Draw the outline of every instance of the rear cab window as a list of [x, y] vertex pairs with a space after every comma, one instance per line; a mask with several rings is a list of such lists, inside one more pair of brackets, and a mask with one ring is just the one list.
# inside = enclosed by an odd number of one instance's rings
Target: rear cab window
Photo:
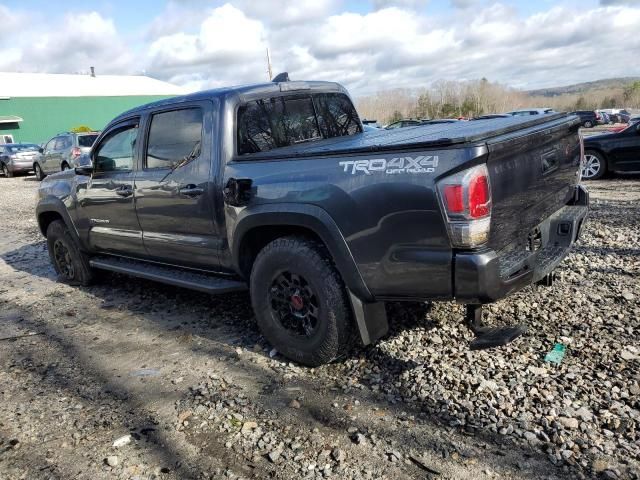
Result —
[[356, 111], [350, 99], [343, 93], [319, 93], [317, 94], [295, 94], [255, 100], [240, 106], [237, 116], [237, 152], [239, 156], [268, 151], [301, 143], [354, 134], [362, 132], [362, 127]]

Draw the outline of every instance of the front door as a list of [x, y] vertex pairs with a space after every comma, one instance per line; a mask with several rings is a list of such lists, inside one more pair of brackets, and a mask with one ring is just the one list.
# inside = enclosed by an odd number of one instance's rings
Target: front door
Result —
[[87, 223], [88, 235], [87, 242], [93, 251], [110, 252], [143, 256], [145, 253], [142, 241], [142, 232], [136, 215], [134, 203], [134, 171], [137, 165], [138, 151], [138, 119], [133, 119], [116, 125], [106, 133], [92, 151], [93, 172], [85, 187], [78, 190], [79, 215]]
[[150, 257], [161, 262], [214, 270], [218, 263], [218, 253], [220, 246], [220, 236], [214, 220], [214, 198], [211, 189], [212, 166], [215, 156], [212, 137], [215, 130], [212, 102], [199, 102], [191, 104], [183, 104], [170, 110], [152, 112], [147, 119], [147, 137], [142, 156], [142, 167], [135, 177], [136, 209], [143, 232], [144, 245]]
[[624, 133], [624, 137], [620, 138], [617, 142], [615, 150], [612, 152], [615, 158], [615, 171], [631, 172], [640, 171], [640, 124], [636, 124], [635, 126], [631, 126]]

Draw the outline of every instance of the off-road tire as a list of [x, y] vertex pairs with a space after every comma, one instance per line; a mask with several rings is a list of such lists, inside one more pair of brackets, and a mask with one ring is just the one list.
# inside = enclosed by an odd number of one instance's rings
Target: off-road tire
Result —
[[[325, 247], [318, 242], [307, 238], [290, 236], [276, 239], [263, 248], [259, 253], [253, 265], [250, 280], [250, 288], [252, 303], [259, 328], [268, 341], [276, 350], [292, 360], [307, 366], [313, 367], [328, 363], [349, 352], [354, 336], [354, 330], [349, 302], [344, 284]], [[303, 278], [313, 292], [318, 305], [317, 325], [311, 336], [296, 335], [282, 325], [273, 306], [272, 290], [275, 280], [285, 272], [290, 272]]]
[[42, 169], [38, 163], [35, 163], [34, 166], [34, 171], [36, 178], [38, 181], [42, 181], [45, 177], [44, 173], [43, 173]]
[[[47, 243], [50, 259], [59, 278], [59, 280], [70, 285], [78, 285], [87, 286], [91, 284], [94, 279], [94, 273], [89, 264], [89, 260], [88, 256], [81, 252], [79, 247], [69, 231], [65, 223], [61, 220], [55, 220], [48, 226], [46, 234]], [[68, 251], [73, 272], [71, 276], [65, 275], [55, 255], [56, 247], [61, 248], [55, 244], [58, 243]]]

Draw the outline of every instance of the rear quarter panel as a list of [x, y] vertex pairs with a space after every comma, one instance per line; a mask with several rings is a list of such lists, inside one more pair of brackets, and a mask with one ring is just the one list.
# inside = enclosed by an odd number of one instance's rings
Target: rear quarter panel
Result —
[[[319, 207], [328, 213], [340, 230], [370, 292], [378, 298], [450, 298], [452, 294], [451, 260], [452, 253], [435, 189], [435, 180], [447, 173], [482, 157], [483, 148], [418, 151], [387, 151], [378, 154], [350, 156], [321, 156], [301, 159], [252, 161], [248, 159], [229, 163], [225, 173], [225, 181], [230, 178], [247, 178], [253, 181], [253, 196], [245, 208], [249, 210], [259, 205], [285, 203], [308, 204]], [[227, 215], [228, 223], [238, 214], [234, 213]], [[414, 169], [417, 160], [423, 167]], [[227, 229], [233, 231], [234, 225], [230, 224]]]

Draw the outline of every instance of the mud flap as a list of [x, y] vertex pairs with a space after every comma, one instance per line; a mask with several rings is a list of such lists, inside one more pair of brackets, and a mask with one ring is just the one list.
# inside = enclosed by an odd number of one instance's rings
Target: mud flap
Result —
[[355, 318], [362, 342], [364, 346], [374, 343], [382, 337], [388, 332], [388, 321], [384, 302], [367, 303], [363, 302], [349, 290], [349, 296], [353, 313]]

